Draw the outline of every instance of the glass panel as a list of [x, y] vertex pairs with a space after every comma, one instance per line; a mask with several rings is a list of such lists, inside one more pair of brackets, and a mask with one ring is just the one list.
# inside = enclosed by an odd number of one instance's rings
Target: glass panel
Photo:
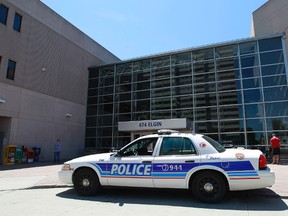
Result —
[[87, 117], [86, 120], [86, 127], [91, 127], [96, 126], [96, 117]]
[[206, 73], [204, 74], [199, 74], [194, 76], [194, 82], [197, 83], [202, 83], [211, 82], [215, 82], [215, 73]]
[[256, 55], [251, 55], [247, 56], [242, 56], [241, 59], [241, 66], [242, 68], [249, 67], [257, 66], [259, 65], [258, 56]]
[[278, 64], [280, 65], [276, 64], [278, 65], [266, 66], [265, 66], [261, 68], [262, 72], [262, 75], [265, 76], [270, 75], [285, 74], [285, 68], [284, 64]]
[[136, 92], [136, 97], [137, 101], [139, 99], [145, 99], [150, 98], [150, 90], [145, 90], [147, 91], [140, 91]]
[[156, 69], [152, 70], [152, 74], [151, 72], [153, 78], [156, 79], [170, 78], [170, 68], [162, 68], [160, 69]]
[[288, 100], [288, 92], [287, 87], [276, 87], [272, 88], [265, 88], [264, 91], [264, 95], [265, 101], [273, 101], [284, 100]]
[[255, 42], [248, 42], [250, 43], [246, 43], [240, 44], [240, 53], [241, 55], [245, 54], [249, 54], [256, 53], [257, 51], [257, 43]]
[[151, 81], [152, 90], [154, 88], [165, 88], [170, 87], [170, 77], [169, 79], [166, 79]]
[[221, 134], [221, 139], [222, 141], [220, 142], [224, 145], [233, 144], [231, 145], [240, 146], [245, 146], [245, 138], [244, 133], [233, 133], [229, 134]]
[[213, 72], [215, 71], [214, 64], [214, 62], [197, 62], [199, 63], [194, 63], [193, 67], [194, 69], [194, 73], [196, 74], [200, 73]]
[[263, 104], [252, 104], [248, 105], [245, 105], [245, 114], [246, 118], [263, 117], [264, 115], [264, 109]]
[[241, 70], [242, 78], [245, 78], [256, 77], [260, 76], [260, 72], [259, 67], [254, 67], [252, 68], [246, 68]]
[[98, 117], [97, 126], [111, 126], [112, 124], [112, 115], [101, 115], [101, 117]]
[[203, 61], [211, 59], [214, 59], [214, 53], [213, 49], [207, 49], [205, 50], [193, 51], [192, 55], [193, 59], [193, 61]]
[[131, 114], [129, 113], [127, 114], [121, 114], [117, 117], [119, 117], [119, 121], [131, 121]]
[[[99, 90], [99, 94], [102, 95], [113, 94], [114, 88], [113, 86], [108, 86], [110, 87], [101, 87]], [[119, 92], [119, 89], [118, 90]]]
[[192, 93], [192, 85], [187, 85], [185, 86], [179, 86], [172, 88], [172, 94], [176, 96], [181, 95], [193, 94]]
[[170, 97], [167, 97], [163, 98], [156, 98], [151, 100], [151, 110], [164, 110], [171, 109], [171, 99]]
[[[247, 143], [249, 146], [258, 145], [263, 145], [264, 141], [265, 133], [261, 132], [253, 133], [254, 132], [249, 133], [248, 131], [247, 136]], [[260, 147], [255, 147], [258, 148]]]
[[243, 109], [241, 105], [236, 105], [232, 106], [220, 106], [219, 109], [219, 119], [236, 119], [243, 118]]
[[243, 120], [228, 120], [226, 121], [220, 121], [220, 131], [223, 132], [238, 132], [243, 131]]
[[[133, 113], [133, 120], [145, 120], [150, 119], [150, 112], [142, 112], [138, 113]], [[150, 101], [149, 104], [150, 106]]]
[[151, 91], [151, 95], [152, 99], [154, 97], [166, 97], [166, 96], [170, 97], [171, 93], [171, 88], [162, 88], [160, 89], [155, 89]]
[[151, 60], [151, 64], [152, 68], [156, 68], [165, 67], [170, 65], [170, 56], [165, 56], [163, 57], [154, 58]]
[[90, 90], [90, 88], [94, 88], [98, 87], [99, 80], [97, 79], [89, 79], [89, 83], [88, 84]]
[[180, 97], [176, 97], [172, 98], [172, 103], [173, 109], [190, 108], [194, 107], [193, 106], [193, 97], [191, 96], [178, 96]]
[[279, 63], [283, 63], [284, 61], [283, 52], [281, 51], [274, 51], [276, 52], [262, 53], [260, 54], [261, 64], [263, 65]]
[[127, 101], [131, 100], [131, 92], [128, 92], [120, 94], [120, 98], [119, 96], [120, 100], [121, 101]]
[[114, 76], [109, 76], [105, 77], [101, 77], [100, 80], [100, 85], [103, 86], [109, 86], [109, 85], [113, 86], [114, 84]]
[[137, 72], [136, 75], [136, 80], [135, 80], [136, 82], [149, 81], [151, 77], [150, 76], [150, 71], [145, 71], [147, 72]]
[[192, 62], [191, 61], [191, 54], [190, 52], [188, 53], [184, 53], [176, 54], [171, 56], [172, 61], [172, 65], [183, 64]]
[[150, 68], [150, 60], [141, 60], [143, 61], [139, 61], [133, 62], [133, 71], [145, 70], [149, 70]]
[[230, 80], [232, 81], [219, 82], [218, 85], [218, 90], [221, 91], [230, 91], [233, 90], [231, 91], [235, 90], [234, 91], [239, 89], [239, 90], [241, 89], [241, 85], [240, 80]]
[[248, 119], [250, 120], [246, 120], [246, 130], [249, 131], [264, 131], [264, 119]]
[[205, 84], [197, 85], [194, 86], [195, 94], [201, 93], [214, 92], [216, 91], [216, 83], [203, 83]]
[[16, 62], [12, 60], [9, 59], [8, 62], [7, 71], [6, 78], [12, 80], [14, 80], [15, 73], [16, 67]]
[[258, 102], [262, 101], [261, 96], [261, 94], [260, 89], [254, 89], [252, 90], [245, 90], [244, 93], [244, 99], [245, 103], [249, 103]]
[[288, 117], [280, 117], [278, 118], [267, 118], [267, 129], [271, 131], [274, 130], [288, 130]]
[[238, 46], [236, 45], [230, 45], [232, 46], [228, 46], [220, 47], [216, 48], [216, 54], [217, 58], [229, 57], [236, 56], [238, 52]]
[[217, 105], [216, 98], [216, 94], [197, 94], [199, 95], [195, 95], [196, 101], [196, 107], [211, 106], [215, 106]]
[[239, 79], [240, 77], [239, 70], [230, 70], [226, 71], [218, 72], [218, 81], [230, 80]]
[[182, 77], [174, 77], [172, 80], [172, 82], [174, 86], [185, 85], [192, 85], [192, 76], [186, 76]]
[[113, 102], [113, 95], [102, 95], [104, 96], [100, 96], [99, 99], [99, 103], [106, 103]]
[[240, 91], [230, 91], [232, 92], [227, 92], [219, 93], [219, 104], [222, 105], [239, 104], [243, 103], [242, 102], [242, 95]]
[[196, 126], [196, 132], [199, 133], [213, 133], [218, 132], [218, 122], [212, 122], [209, 121], [205, 122], [196, 122], [195, 128]]
[[285, 85], [287, 84], [287, 80], [286, 75], [280, 75], [278, 76], [273, 76], [267, 77], [263, 77], [263, 86], [265, 87], [270, 86]]
[[136, 83], [137, 87], [136, 85], [136, 90], [139, 91], [147, 89], [150, 89], [150, 81], [146, 82], [142, 82]]
[[261, 40], [259, 42], [259, 50], [260, 52], [273, 50], [282, 49], [282, 42], [280, 37], [278, 38], [269, 39]]
[[190, 107], [190, 109], [185, 109], [173, 110], [172, 113], [172, 118], [184, 118], [193, 119], [193, 111]]
[[172, 67], [172, 76], [183, 76], [187, 75], [191, 76], [192, 75], [192, 71], [190, 63], [189, 65], [184, 66]]
[[136, 112], [140, 112], [149, 111], [150, 109], [150, 100], [138, 100], [140, 101], [136, 101]]
[[227, 59], [223, 59], [217, 60], [217, 69], [218, 71], [223, 70], [230, 70], [239, 68], [239, 62], [238, 58], [231, 58]]
[[288, 102], [275, 102], [273, 103], [269, 103], [265, 104], [266, 117], [267, 116], [288, 116]]
[[98, 100], [98, 99], [97, 95], [96, 97], [88, 97], [87, 104], [92, 105], [93, 104], [97, 104]]
[[131, 102], [129, 101], [125, 102], [119, 102], [119, 113], [130, 113], [131, 111]]
[[114, 74], [114, 66], [109, 66], [101, 68], [100, 69], [100, 76], [104, 77], [105, 78], [107, 76], [112, 76], [113, 78]]
[[243, 89], [256, 88], [260, 87], [260, 78], [255, 78], [251, 79], [243, 79]]
[[163, 119], [171, 119], [171, 111], [158, 111], [156, 112], [151, 112], [151, 118], [152, 120]]
[[195, 117], [197, 121], [202, 120], [218, 120], [217, 109], [216, 107], [209, 107], [205, 108], [197, 109], [195, 111], [196, 115]]
[[90, 116], [97, 115], [97, 106], [87, 106], [87, 116]]

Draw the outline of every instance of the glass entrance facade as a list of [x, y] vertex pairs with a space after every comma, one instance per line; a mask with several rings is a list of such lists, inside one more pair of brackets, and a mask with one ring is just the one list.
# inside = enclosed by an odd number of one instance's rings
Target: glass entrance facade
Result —
[[130, 142], [130, 133], [118, 131], [118, 122], [163, 119], [186, 118], [192, 121], [194, 126], [194, 131], [207, 135], [224, 144], [233, 144], [237, 146], [252, 147], [263, 145], [268, 145], [272, 132], [276, 132], [281, 139], [285, 141], [288, 135], [288, 92], [287, 87], [286, 52], [281, 34], [267, 37], [255, 38], [190, 49], [123, 61], [115, 64], [105, 65], [99, 67], [89, 68], [89, 81], [86, 128], [86, 148], [99, 151], [103, 151], [112, 148], [118, 148]]

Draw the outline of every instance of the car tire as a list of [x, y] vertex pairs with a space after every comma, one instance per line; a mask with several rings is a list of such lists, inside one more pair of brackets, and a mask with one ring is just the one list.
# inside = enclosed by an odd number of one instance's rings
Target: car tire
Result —
[[227, 187], [226, 182], [222, 176], [218, 173], [209, 171], [204, 171], [202, 172], [201, 172], [195, 176], [190, 187], [196, 199], [197, 199], [202, 202], [207, 203], [216, 203], [222, 200], [226, 194], [227, 190]]
[[98, 176], [97, 175], [92, 169], [80, 169], [75, 175], [73, 179], [74, 188], [79, 195], [84, 196], [91, 196], [97, 194], [101, 189], [101, 187]]

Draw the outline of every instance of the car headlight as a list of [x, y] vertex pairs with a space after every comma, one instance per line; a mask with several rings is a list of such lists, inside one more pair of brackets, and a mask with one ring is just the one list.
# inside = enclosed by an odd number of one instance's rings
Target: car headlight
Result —
[[64, 171], [70, 171], [74, 169], [72, 168], [71, 168], [70, 164], [63, 164], [62, 169]]

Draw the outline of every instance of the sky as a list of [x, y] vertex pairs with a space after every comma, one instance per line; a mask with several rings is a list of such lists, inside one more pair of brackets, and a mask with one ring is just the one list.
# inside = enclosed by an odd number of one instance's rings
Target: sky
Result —
[[250, 36], [252, 13], [268, 0], [84, 0], [80, 1], [72, 0], [40, 0], [45, 4], [105, 48], [122, 60], [128, 59], [189, 48], [245, 38]]

